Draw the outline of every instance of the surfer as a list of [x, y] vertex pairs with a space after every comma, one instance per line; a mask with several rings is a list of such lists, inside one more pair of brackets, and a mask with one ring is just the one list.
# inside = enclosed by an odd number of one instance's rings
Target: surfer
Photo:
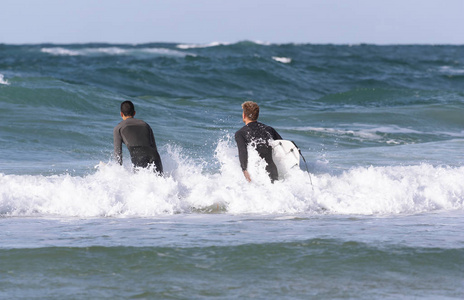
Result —
[[134, 104], [130, 101], [125, 101], [121, 103], [121, 110], [120, 114], [123, 120], [115, 127], [113, 132], [114, 144], [114, 156], [118, 163], [122, 166], [122, 142], [126, 145], [130, 153], [132, 164], [136, 167], [140, 167], [145, 168], [154, 164], [156, 171], [162, 174], [163, 168], [160, 156], [157, 149], [153, 132], [150, 126], [145, 122], [139, 119], [134, 118], [136, 112], [135, 111]]
[[278, 179], [278, 173], [277, 168], [272, 158], [272, 148], [269, 143], [269, 140], [279, 140], [283, 138], [271, 127], [257, 121], [259, 114], [259, 107], [257, 103], [251, 101], [247, 101], [242, 104], [243, 111], [242, 116], [243, 121], [246, 125], [235, 133], [235, 138], [238, 149], [240, 163], [243, 173], [247, 181], [251, 181], [250, 175], [247, 170], [248, 160], [248, 155], [247, 146], [250, 144], [256, 148], [260, 157], [264, 159], [267, 163], [266, 170], [268, 172], [272, 182]]

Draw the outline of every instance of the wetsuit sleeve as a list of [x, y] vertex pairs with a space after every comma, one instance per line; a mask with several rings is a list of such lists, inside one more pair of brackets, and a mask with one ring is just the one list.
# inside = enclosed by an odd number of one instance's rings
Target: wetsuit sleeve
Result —
[[115, 127], [113, 132], [114, 150], [114, 157], [117, 162], [121, 165], [122, 165], [122, 140], [121, 135], [119, 130], [119, 126]]
[[276, 140], [282, 140], [282, 138], [278, 132], [274, 130], [274, 131], [276, 135], [277, 136], [273, 139]]
[[150, 142], [151, 146], [155, 148], [156, 151], [156, 144], [154, 136], [154, 134], [151, 127], [147, 124], [149, 131], [150, 138]]
[[239, 157], [241, 167], [243, 171], [247, 170], [248, 156], [247, 150], [247, 146], [246, 141], [244, 137], [240, 132], [236, 132], [235, 137], [235, 139], [237, 144]]
[[157, 149], [156, 143], [154, 135], [152, 128], [148, 125], [149, 130], [150, 134], [150, 141], [155, 151], [154, 150], [155, 160], [155, 165], [157, 170], [161, 175], [163, 172], [163, 167], [162, 163], [161, 158]]
[[271, 127], [269, 127], [269, 133], [270, 133], [273, 140], [282, 140], [282, 138], [278, 132], [273, 128]]

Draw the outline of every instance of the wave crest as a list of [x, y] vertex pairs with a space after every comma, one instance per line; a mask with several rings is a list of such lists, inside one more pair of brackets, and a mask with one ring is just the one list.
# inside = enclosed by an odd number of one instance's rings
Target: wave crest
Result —
[[0, 74], [0, 84], [4, 85], [8, 85], [10, 84], [5, 78], [4, 80], [4, 75], [2, 74]]
[[196, 56], [196, 54], [181, 51], [165, 48], [131, 48], [109, 47], [87, 48], [75, 49], [71, 49], [60, 47], [53, 47], [49, 48], [42, 48], [41, 52], [57, 56], [75, 56], [108, 55], [147, 55], [170, 56], [182, 57], [191, 56]]

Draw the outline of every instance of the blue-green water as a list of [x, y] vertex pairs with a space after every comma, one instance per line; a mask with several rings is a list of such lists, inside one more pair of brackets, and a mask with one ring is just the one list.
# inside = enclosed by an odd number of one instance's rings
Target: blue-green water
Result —
[[[2, 106], [0, 136], [0, 298], [31, 299], [145, 298], [194, 299], [213, 298], [306, 299], [310, 298], [461, 299], [464, 292], [464, 46], [271, 45], [243, 42], [234, 44], [193, 45], [171, 44], [118, 45], [98, 44], [76, 45], [0, 45], [0, 102]], [[261, 105], [260, 121], [273, 126], [284, 138], [296, 141], [309, 164], [291, 172], [285, 180], [271, 184], [256, 156], [250, 156], [252, 183], [247, 183], [240, 170], [233, 134], [242, 126], [240, 103], [252, 99]], [[146, 171], [132, 173], [126, 148], [123, 168], [111, 162], [113, 127], [120, 121], [119, 103], [127, 99], [134, 101], [138, 117], [148, 122], [153, 128], [166, 173], [163, 178]]]

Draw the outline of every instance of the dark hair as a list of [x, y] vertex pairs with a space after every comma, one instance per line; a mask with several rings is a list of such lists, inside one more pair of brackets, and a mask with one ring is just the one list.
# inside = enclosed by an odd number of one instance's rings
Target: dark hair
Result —
[[129, 102], [128, 100], [121, 103], [121, 111], [125, 117], [126, 116], [129, 117], [129, 116], [132, 117], [135, 115], [135, 110], [134, 105], [130, 100]]

